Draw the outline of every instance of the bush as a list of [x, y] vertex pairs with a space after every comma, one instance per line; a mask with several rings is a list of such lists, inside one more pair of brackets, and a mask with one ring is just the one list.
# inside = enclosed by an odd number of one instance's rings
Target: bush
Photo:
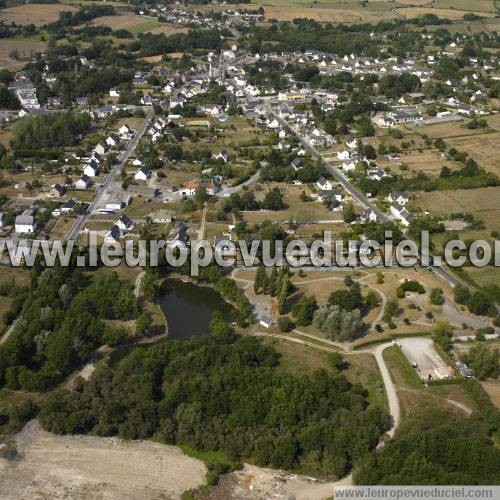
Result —
[[444, 303], [444, 299], [443, 292], [441, 288], [433, 288], [430, 293], [430, 297], [429, 297], [431, 304], [436, 305], [441, 305]]
[[277, 323], [278, 325], [279, 331], [284, 333], [289, 332], [294, 328], [294, 324], [290, 319], [288, 316], [280, 316], [278, 319]]

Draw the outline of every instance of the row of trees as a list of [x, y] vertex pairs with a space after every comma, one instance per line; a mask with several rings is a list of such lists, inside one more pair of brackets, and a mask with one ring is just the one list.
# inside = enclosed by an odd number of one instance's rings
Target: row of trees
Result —
[[464, 305], [466, 305], [469, 311], [477, 315], [496, 316], [497, 312], [494, 300], [486, 291], [480, 290], [471, 291], [467, 286], [457, 285], [454, 289], [454, 298], [457, 303]]
[[283, 267], [278, 271], [276, 267], [273, 267], [270, 277], [267, 275], [266, 268], [262, 265], [258, 267], [254, 283], [254, 290], [256, 294], [261, 293], [268, 294], [273, 297], [277, 296], [279, 312], [283, 314], [286, 300], [293, 287], [289, 279], [290, 274], [288, 268]]

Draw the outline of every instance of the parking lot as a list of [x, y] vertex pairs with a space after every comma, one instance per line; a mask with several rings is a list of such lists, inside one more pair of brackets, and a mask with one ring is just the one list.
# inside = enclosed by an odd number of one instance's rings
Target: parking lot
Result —
[[397, 342], [404, 354], [415, 369], [422, 380], [431, 380], [442, 379], [450, 377], [453, 373], [452, 368], [448, 366], [435, 349], [431, 338], [418, 337], [414, 338], [397, 339]]

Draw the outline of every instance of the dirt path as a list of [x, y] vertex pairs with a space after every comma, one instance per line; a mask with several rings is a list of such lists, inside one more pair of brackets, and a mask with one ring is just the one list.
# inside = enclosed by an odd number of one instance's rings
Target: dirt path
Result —
[[7, 341], [7, 340], [10, 336], [14, 330], [20, 318], [16, 318], [9, 327], [5, 333], [0, 339], [0, 344], [2, 344]]
[[389, 413], [393, 424], [387, 433], [392, 439], [396, 430], [400, 423], [400, 407], [399, 400], [395, 386], [383, 357], [383, 351], [392, 345], [392, 342], [388, 343], [380, 344], [372, 348], [358, 351], [359, 352], [371, 352], [375, 357], [379, 369], [384, 382], [389, 408]]
[[198, 232], [198, 241], [202, 241], [204, 239], [206, 220], [207, 206], [207, 202], [205, 202], [204, 205], [202, 214], [202, 218], [200, 228]]
[[196, 488], [205, 483], [206, 466], [198, 460], [185, 456], [179, 448], [146, 441], [135, 441], [125, 442], [116, 438], [105, 438], [90, 436], [56, 436], [41, 429], [37, 421], [33, 419], [15, 438], [21, 458], [14, 461], [0, 460], [1, 500], [40, 499], [94, 499], [123, 500], [164, 499], [179, 498], [182, 492], [191, 488]]
[[137, 277], [135, 282], [134, 291], [134, 296], [137, 300], [140, 297], [142, 281], [145, 275], [145, 273], [143, 270]]

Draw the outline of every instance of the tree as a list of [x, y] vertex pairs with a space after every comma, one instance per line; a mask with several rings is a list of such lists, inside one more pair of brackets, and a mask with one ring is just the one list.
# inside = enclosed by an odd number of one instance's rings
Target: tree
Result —
[[430, 293], [429, 299], [430, 299], [431, 304], [436, 305], [440, 305], [444, 303], [443, 289], [439, 288], [433, 288]]
[[359, 283], [353, 282], [351, 286], [346, 290], [338, 290], [331, 293], [328, 301], [328, 305], [332, 306], [337, 305], [341, 308], [347, 310], [351, 310], [364, 307], [364, 301], [361, 292], [361, 288]]
[[155, 301], [158, 295], [160, 288], [160, 280], [156, 271], [149, 267], [146, 267], [145, 274], [142, 280], [142, 290], [146, 299], [151, 301]]
[[292, 330], [294, 326], [293, 323], [288, 316], [280, 316], [278, 319], [278, 327], [280, 332], [286, 333]]
[[469, 300], [471, 296], [470, 289], [460, 284], [454, 287], [454, 301], [460, 304], [466, 304]]
[[142, 312], [138, 317], [136, 321], [136, 331], [137, 335], [142, 336], [147, 336], [152, 325], [152, 319], [150, 314], [146, 312]]
[[445, 321], [441, 320], [435, 323], [433, 327], [433, 340], [446, 352], [450, 352], [452, 345], [451, 341], [452, 337], [452, 329], [449, 323]]
[[310, 325], [313, 319], [314, 313], [317, 307], [317, 303], [315, 297], [311, 296], [303, 296], [300, 300], [292, 309], [292, 315], [296, 318], [296, 322], [298, 326], [306, 326]]
[[391, 321], [392, 317], [398, 315], [400, 311], [398, 299], [396, 298], [392, 299], [389, 299], [386, 303], [383, 319], [387, 322]]
[[375, 308], [379, 303], [380, 301], [379, 295], [373, 290], [369, 290], [366, 296], [365, 301], [366, 306], [371, 309]]
[[[358, 463], [353, 475], [354, 484], [370, 485], [403, 484], [409, 485], [438, 484], [459, 485], [496, 484], [500, 475], [500, 451], [488, 437], [489, 427], [484, 421], [476, 416], [467, 417], [461, 413], [442, 410], [434, 408], [421, 407], [416, 409], [404, 419], [394, 438], [374, 453], [367, 454]], [[471, 456], [477, 457], [471, 461]]]
[[262, 290], [265, 294], [268, 290], [269, 286], [269, 282], [266, 271], [265, 267], [261, 264], [257, 269], [256, 275], [254, 283], [254, 293], [259, 294]]
[[356, 220], [356, 214], [354, 209], [354, 205], [351, 203], [346, 203], [343, 212], [344, 221], [347, 223], [350, 223]]
[[473, 370], [475, 376], [480, 380], [484, 380], [488, 378], [496, 379], [500, 373], [500, 353], [498, 349], [491, 349], [483, 344], [481, 344], [474, 346], [460, 357], [461, 361], [465, 363], [469, 368]]
[[267, 192], [261, 204], [262, 208], [275, 211], [281, 210], [286, 207], [283, 201], [281, 192], [278, 188], [274, 188]]
[[357, 335], [362, 325], [360, 309], [349, 310], [345, 310], [337, 305], [329, 306], [324, 305], [315, 311], [313, 319], [313, 324], [330, 338], [342, 341], [352, 341]]

